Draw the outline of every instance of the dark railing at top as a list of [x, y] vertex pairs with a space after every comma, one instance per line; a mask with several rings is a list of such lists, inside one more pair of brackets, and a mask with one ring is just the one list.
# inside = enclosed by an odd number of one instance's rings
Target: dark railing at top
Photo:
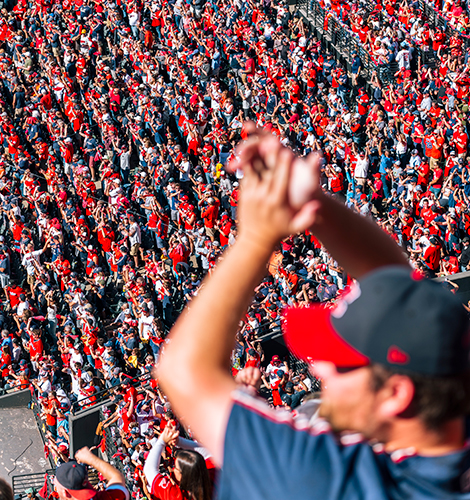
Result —
[[[325, 48], [342, 64], [349, 70], [351, 69], [352, 53], [357, 52], [361, 60], [362, 75], [367, 83], [372, 78], [372, 71], [376, 71], [379, 79], [384, 85], [395, 81], [395, 74], [398, 70], [398, 65], [395, 60], [391, 63], [380, 65], [376, 62], [360, 39], [358, 34], [354, 33], [349, 26], [337, 19], [336, 15], [326, 11], [317, 0], [295, 0], [294, 3], [299, 14], [308, 22], [310, 29], [322, 42]], [[444, 31], [447, 37], [456, 36], [462, 41], [465, 48], [470, 47], [470, 36], [462, 33], [450, 26], [448, 19], [444, 16], [425, 0], [420, 0], [419, 7], [425, 19], [431, 27], [438, 28]], [[416, 45], [415, 50], [416, 56], [420, 59], [422, 64], [426, 64], [431, 67], [435, 67], [437, 60], [436, 55], [432, 48], [427, 50]], [[386, 23], [388, 15], [384, 9], [377, 13]], [[367, 8], [369, 13], [374, 11], [375, 6], [370, 1]]]
[[372, 72], [377, 71], [378, 78], [384, 83], [388, 83], [394, 80], [394, 74], [399, 69], [396, 62], [385, 65], [379, 65], [374, 61], [357, 34], [353, 32], [350, 28], [335, 17], [335, 15], [331, 15], [321, 6], [317, 0], [297, 0], [296, 5], [297, 10], [310, 25], [310, 29], [323, 44], [327, 51], [333, 54], [334, 58], [342, 64], [350, 71], [353, 57], [353, 52], [357, 52], [361, 60], [362, 74], [366, 81], [370, 80], [372, 76]]
[[464, 48], [470, 47], [470, 36], [457, 30], [451, 26], [448, 18], [444, 15], [429, 2], [423, 0], [419, 0], [419, 9], [422, 13], [424, 18], [431, 28], [438, 28], [444, 32], [448, 37], [455, 36], [462, 40]]

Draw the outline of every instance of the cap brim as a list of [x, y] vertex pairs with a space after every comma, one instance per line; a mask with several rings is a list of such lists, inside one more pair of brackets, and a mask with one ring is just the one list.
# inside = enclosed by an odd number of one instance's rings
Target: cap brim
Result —
[[370, 359], [344, 340], [335, 329], [331, 321], [331, 310], [321, 306], [312, 306], [307, 308], [288, 308], [284, 313], [284, 337], [286, 344], [292, 353], [298, 358], [308, 362], [317, 360], [333, 362], [338, 367], [358, 367], [370, 364]]

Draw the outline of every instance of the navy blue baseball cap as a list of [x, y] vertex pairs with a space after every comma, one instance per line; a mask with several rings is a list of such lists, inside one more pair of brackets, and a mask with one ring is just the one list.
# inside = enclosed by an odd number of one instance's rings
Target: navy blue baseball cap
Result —
[[383, 267], [368, 274], [337, 302], [335, 309], [328, 309], [323, 306], [315, 306], [308, 308], [288, 308], [284, 316], [284, 334], [286, 343], [294, 355], [307, 361], [331, 361], [338, 367], [358, 367], [377, 363], [394, 370], [432, 376], [448, 376], [462, 373], [470, 368], [470, 334], [468, 318], [460, 300], [436, 282], [418, 278], [406, 266]]
[[88, 500], [95, 496], [97, 492], [89, 482], [88, 479], [87, 468], [86, 466], [75, 461], [71, 461], [62, 464], [56, 469], [55, 478], [58, 483], [72, 494], [72, 496], [78, 500]]

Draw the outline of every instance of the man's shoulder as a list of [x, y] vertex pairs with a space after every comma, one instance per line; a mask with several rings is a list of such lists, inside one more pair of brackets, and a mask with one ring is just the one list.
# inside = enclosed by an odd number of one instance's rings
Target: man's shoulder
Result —
[[118, 484], [112, 484], [102, 491], [98, 491], [96, 495], [93, 498], [93, 500], [129, 500], [130, 496], [128, 491], [126, 487], [122, 485]]
[[[376, 500], [393, 500], [405, 497], [420, 500], [431, 498], [451, 498], [468, 499], [466, 475], [470, 476], [470, 451], [468, 447], [451, 454], [436, 457], [418, 456], [412, 448], [386, 453], [382, 445], [371, 445], [358, 434], [335, 435], [326, 423], [318, 419], [311, 423], [308, 416], [302, 414], [301, 407], [297, 408], [298, 416], [294, 418], [290, 412], [271, 410], [265, 403], [237, 390], [233, 396], [234, 403], [229, 420], [225, 441], [224, 466], [220, 481], [219, 498], [289, 498], [296, 499], [319, 498], [358, 499], [367, 496]], [[258, 477], [269, 477], [270, 482], [261, 482]], [[243, 497], [236, 493], [243, 490]]]
[[[295, 419], [289, 411], [270, 409], [265, 403], [238, 391], [234, 395], [234, 403], [230, 417], [225, 440], [224, 467], [220, 487], [221, 497], [231, 498], [229, 493], [242, 484], [248, 498], [312, 498], [312, 491], [318, 491], [318, 498], [333, 498], [338, 493], [350, 476], [357, 476], [359, 469], [367, 468], [371, 471], [362, 476], [380, 476], [373, 452], [370, 446], [364, 443], [361, 436], [350, 436], [346, 446], [332, 433], [328, 424], [319, 420], [312, 425], [307, 417], [300, 414]], [[261, 485], [257, 478], [269, 475], [271, 480], [269, 484]], [[247, 464], [246, 456], [254, 457]], [[376, 495], [377, 500], [385, 497]]]

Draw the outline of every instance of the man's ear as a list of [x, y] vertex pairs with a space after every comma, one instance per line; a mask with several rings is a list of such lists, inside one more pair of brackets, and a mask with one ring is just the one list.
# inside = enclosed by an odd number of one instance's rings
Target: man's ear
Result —
[[380, 402], [378, 411], [381, 416], [387, 419], [393, 418], [400, 415], [405, 416], [407, 411], [409, 411], [414, 397], [415, 391], [414, 385], [412, 381], [407, 375], [395, 374], [390, 377], [379, 391]]

